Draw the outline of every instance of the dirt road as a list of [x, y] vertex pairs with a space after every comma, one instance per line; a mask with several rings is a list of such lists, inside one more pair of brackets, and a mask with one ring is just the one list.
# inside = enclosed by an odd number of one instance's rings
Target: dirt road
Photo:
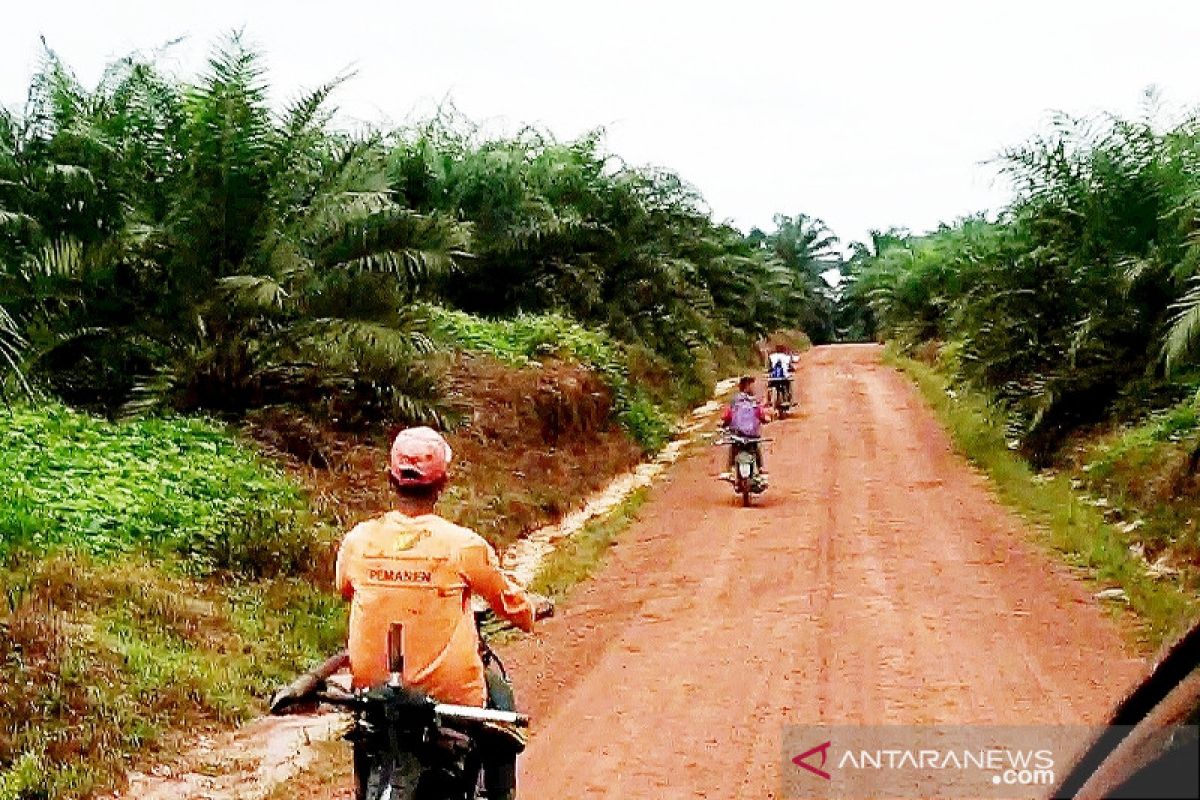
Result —
[[507, 648], [522, 704], [536, 719], [536, 728], [522, 764], [522, 796], [531, 800], [774, 797], [779, 787], [781, 726], [800, 723], [1069, 722], [1097, 720], [1142, 669], [1112, 622], [1084, 588], [1031, 543], [1031, 534], [993, 499], [984, 481], [953, 453], [946, 436], [904, 376], [880, 364], [877, 347], [839, 346], [809, 352], [796, 378], [802, 414], [768, 429], [776, 440], [767, 454], [773, 489], [752, 510], [735, 507], [729, 487], [712, 479], [720, 460], [716, 451], [686, 459], [654, 494], [600, 573], [574, 595], [561, 616], [545, 625], [539, 637]]

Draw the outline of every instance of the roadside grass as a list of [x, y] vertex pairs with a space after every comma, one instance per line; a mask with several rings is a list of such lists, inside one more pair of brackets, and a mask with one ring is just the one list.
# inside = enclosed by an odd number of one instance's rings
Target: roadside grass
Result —
[[559, 601], [565, 598], [573, 588], [584, 581], [599, 569], [616, 539], [635, 519], [639, 510], [648, 498], [649, 490], [644, 487], [634, 491], [611, 512], [588, 522], [574, 534], [561, 542], [544, 561], [529, 587], [533, 591]]
[[1104, 498], [1109, 516], [1121, 520], [1120, 529], [1156, 574], [1176, 580], [1191, 596], [1200, 596], [1200, 410], [1195, 397], [1153, 414], [1140, 422], [1089, 436], [1073, 448], [1073, 468], [1080, 482], [1089, 492]]
[[1130, 552], [1128, 539], [1104, 518], [1104, 513], [1077, 493], [1068, 474], [1037, 474], [1028, 463], [1008, 447], [1004, 434], [1004, 420], [1001, 410], [977, 393], [951, 385], [947, 378], [925, 363], [901, 355], [889, 346], [884, 360], [908, 373], [943, 422], [961, 452], [988, 475], [1002, 500], [1036, 525], [1045, 543], [1061, 554], [1065, 561], [1102, 586], [1123, 589], [1138, 620], [1137, 635], [1140, 645], [1151, 650], [1182, 632], [1200, 609], [1198, 598], [1175, 582], [1154, 577], [1145, 570], [1145, 563]]
[[227, 568], [262, 575], [295, 571], [311, 557], [311, 520], [300, 489], [251, 450], [235, 441], [223, 427], [197, 418], [152, 418], [113, 423], [48, 402], [37, 405], [17, 404], [0, 415], [0, 473], [6, 477], [0, 486], [0, 558], [22, 551], [40, 553], [61, 548], [106, 559], [137, 551], [155, 557], [178, 556], [177, 566], [196, 575]]
[[78, 799], [118, 788], [128, 769], [148, 766], [207, 727], [223, 726], [261, 713], [263, 696], [302, 666], [338, 649], [345, 633], [341, 603], [311, 580], [316, 555], [329, 549], [328, 531], [313, 523], [298, 487], [219, 426], [197, 419], [152, 419], [115, 423], [49, 404], [39, 407], [17, 405], [0, 416], [5, 482], [0, 491], [0, 800]]
[[0, 629], [0, 783], [0, 799], [83, 798], [115, 788], [130, 767], [147, 766], [207, 728], [234, 723], [261, 714], [264, 695], [294, 675], [298, 665], [309, 664], [342, 646], [344, 611], [337, 599], [302, 579], [242, 581], [231, 578], [199, 581], [149, 564], [105, 563], [81, 554], [60, 555], [0, 572], [8, 602]]

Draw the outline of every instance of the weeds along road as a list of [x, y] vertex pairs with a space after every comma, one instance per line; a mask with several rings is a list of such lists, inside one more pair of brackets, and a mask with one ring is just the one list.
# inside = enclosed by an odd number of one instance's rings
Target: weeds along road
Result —
[[537, 638], [518, 641], [506, 650], [522, 706], [534, 716], [535, 729], [522, 763], [522, 796], [536, 800], [576, 798], [764, 798], [778, 795], [782, 725], [809, 723], [1062, 723], [1099, 720], [1143, 667], [1089, 591], [1033, 544], [1033, 534], [994, 500], [984, 480], [971, 471], [905, 377], [882, 364], [875, 346], [834, 346], [809, 352], [796, 377], [801, 414], [766, 429], [775, 440], [766, 457], [773, 485], [751, 510], [736, 506], [729, 486], [714, 479], [722, 456], [712, 450], [684, 460], [655, 492], [600, 572], [574, 594], [561, 616], [546, 623]]

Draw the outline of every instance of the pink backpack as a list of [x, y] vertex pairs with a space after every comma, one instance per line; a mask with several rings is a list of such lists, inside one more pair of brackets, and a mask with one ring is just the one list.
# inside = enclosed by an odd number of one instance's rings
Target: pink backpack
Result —
[[730, 422], [730, 426], [734, 432], [747, 437], [758, 437], [761, 432], [761, 422], [758, 409], [758, 402], [752, 395], [742, 393], [736, 396], [732, 404]]

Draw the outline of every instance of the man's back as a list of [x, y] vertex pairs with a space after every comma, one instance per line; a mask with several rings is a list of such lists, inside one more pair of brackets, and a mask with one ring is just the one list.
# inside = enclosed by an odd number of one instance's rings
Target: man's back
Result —
[[774, 352], [769, 357], [769, 367], [773, 377], [776, 370], [780, 372], [779, 377], [786, 377], [791, 372], [792, 364], [791, 356], [784, 352]]
[[523, 594], [500, 574], [493, 549], [478, 535], [434, 515], [409, 517], [396, 511], [359, 525], [345, 538], [338, 556], [337, 586], [352, 601], [349, 629], [349, 648], [354, 684], [363, 688], [385, 682], [389, 676], [386, 646], [389, 628], [396, 623], [403, 625], [404, 682], [444, 702], [483, 706], [486, 690], [470, 602], [471, 591], [478, 592], [500, 613], [526, 629], [532, 626], [533, 610]]

